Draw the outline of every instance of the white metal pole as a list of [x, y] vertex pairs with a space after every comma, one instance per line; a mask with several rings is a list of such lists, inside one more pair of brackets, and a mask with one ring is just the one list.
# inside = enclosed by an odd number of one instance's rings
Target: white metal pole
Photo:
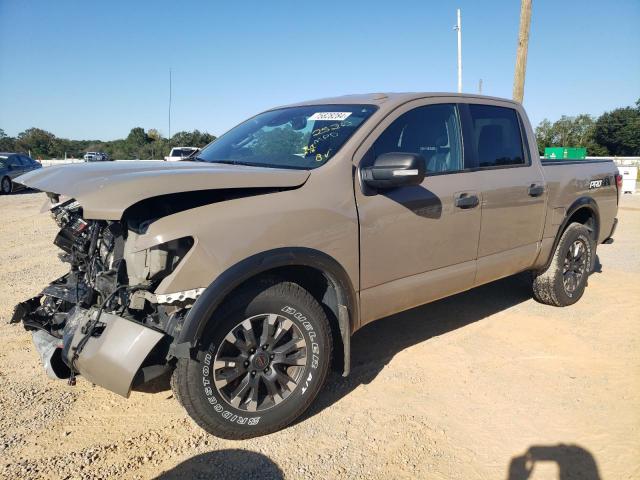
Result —
[[457, 33], [457, 63], [458, 89], [458, 93], [462, 93], [462, 50], [461, 27], [461, 13], [460, 9], [457, 9], [457, 23], [456, 27]]
[[171, 140], [171, 113], [172, 91], [172, 72], [170, 67], [169, 72], [169, 99], [168, 120], [168, 131], [169, 129], [168, 135], [169, 143]]

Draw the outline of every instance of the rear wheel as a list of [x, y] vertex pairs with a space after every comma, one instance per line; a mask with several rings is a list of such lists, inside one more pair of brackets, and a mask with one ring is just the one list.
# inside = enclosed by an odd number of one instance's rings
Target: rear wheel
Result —
[[10, 194], [12, 191], [13, 185], [12, 187], [12, 182], [10, 178], [5, 176], [0, 182], [0, 190], [2, 194]]
[[202, 349], [197, 359], [180, 359], [175, 370], [172, 384], [177, 397], [188, 413], [202, 428], [216, 436], [232, 439], [242, 439], [267, 434], [286, 427], [309, 407], [324, 383], [330, 363], [332, 342], [329, 323], [321, 305], [305, 290], [295, 283], [271, 281], [245, 289], [234, 296], [214, 316], [203, 334]]
[[533, 281], [533, 287], [534, 297], [539, 301], [546, 304], [557, 306], [568, 306], [578, 301], [584, 293], [588, 277], [593, 265], [595, 250], [595, 246], [589, 231], [584, 225], [577, 223], [571, 223], [563, 233], [557, 246], [552, 260], [548, 268], [544, 271], [536, 274]]

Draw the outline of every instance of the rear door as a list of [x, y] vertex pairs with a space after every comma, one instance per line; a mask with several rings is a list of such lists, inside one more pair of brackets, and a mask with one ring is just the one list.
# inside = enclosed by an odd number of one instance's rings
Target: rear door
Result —
[[365, 323], [469, 288], [473, 285], [478, 237], [480, 229], [480, 195], [475, 172], [465, 171], [459, 111], [454, 99], [441, 98], [411, 102], [397, 109], [377, 126], [356, 154], [360, 167], [369, 166], [378, 155], [391, 152], [418, 153], [425, 158], [427, 175], [421, 185], [374, 192], [361, 185], [355, 188], [360, 225], [361, 267], [361, 323]]
[[472, 159], [482, 197], [482, 219], [479, 239], [476, 284], [482, 284], [527, 269], [534, 263], [542, 236], [546, 209], [546, 196], [544, 179], [539, 161], [533, 160], [526, 133], [524, 119], [513, 104], [507, 102], [488, 105], [471, 100], [462, 107], [465, 130], [465, 144], [470, 147]]

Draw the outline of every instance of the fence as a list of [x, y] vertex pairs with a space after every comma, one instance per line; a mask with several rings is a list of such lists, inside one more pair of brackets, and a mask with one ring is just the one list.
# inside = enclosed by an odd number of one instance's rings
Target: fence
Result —
[[640, 167], [640, 157], [627, 157], [605, 156], [597, 157], [591, 156], [587, 156], [586, 159], [599, 160], [611, 160], [618, 166], [636, 166]]

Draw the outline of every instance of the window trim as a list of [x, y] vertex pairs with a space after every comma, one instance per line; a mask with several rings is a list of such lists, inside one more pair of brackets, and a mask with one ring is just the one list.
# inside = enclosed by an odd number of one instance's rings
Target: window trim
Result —
[[[378, 138], [395, 120], [408, 111], [424, 106], [444, 104], [455, 104], [458, 111], [461, 130], [463, 165], [466, 165], [465, 160], [470, 159], [473, 166], [460, 170], [448, 172], [436, 172], [425, 175], [425, 179], [443, 175], [455, 175], [480, 171], [517, 168], [528, 168], [533, 166], [533, 159], [530, 152], [524, 121], [517, 107], [510, 102], [492, 98], [488, 101], [481, 97], [467, 97], [461, 98], [453, 96], [425, 96], [406, 101], [398, 105], [371, 125], [370, 130], [353, 150], [351, 161], [354, 167], [357, 182], [360, 186], [361, 193], [365, 196], [374, 194], [363, 181], [361, 175], [362, 168], [368, 166], [367, 157], [373, 145]], [[521, 136], [524, 140], [523, 146], [526, 146], [525, 157], [525, 163], [513, 165], [504, 165], [489, 167], [478, 167], [476, 158], [471, 148], [470, 142], [466, 142], [464, 138], [471, 138], [469, 111], [470, 104], [493, 106], [511, 109], [515, 111], [518, 119]], [[382, 128], [380, 132], [374, 133], [378, 128]], [[386, 124], [383, 129], [382, 124]]]
[[[260, 115], [270, 112], [275, 112], [300, 107], [334, 107], [338, 108], [343, 107], [364, 106], [372, 108], [372, 112], [364, 121], [359, 124], [341, 146], [329, 158], [319, 165], [311, 167], [291, 167], [267, 165], [257, 165], [266, 168], [300, 170], [311, 171], [319, 169], [329, 164], [331, 160], [343, 151], [344, 147], [348, 145], [364, 124], [367, 124], [376, 114], [380, 110], [380, 105], [373, 103], [334, 103], [330, 102], [326, 103], [319, 102], [319, 103], [314, 102], [312, 103], [307, 103], [288, 105], [271, 108], [257, 113], [233, 126], [211, 142], [200, 149], [201, 153], [203, 151], [216, 141], [220, 140], [223, 136], [228, 134], [232, 130], [240, 126], [253, 120]], [[373, 131], [379, 123], [372, 127]], [[206, 161], [210, 163], [216, 163], [214, 162]]]
[[[473, 103], [473, 105], [477, 105], [501, 108], [512, 110], [515, 114], [517, 120], [523, 154], [524, 163], [518, 164], [504, 165], [484, 166], [480, 167], [478, 164], [478, 159], [473, 149], [469, 145], [469, 152], [473, 161], [474, 166], [466, 170], [471, 172], [480, 171], [519, 168], [526, 168], [532, 166], [532, 161], [527, 140], [525, 135], [521, 117], [517, 109], [509, 106], [497, 105], [481, 103]], [[472, 137], [473, 127], [469, 106], [472, 103], [462, 102], [461, 106], [465, 112], [464, 121], [467, 125], [465, 132]]]
[[[365, 160], [368, 155], [369, 155], [378, 139], [392, 126], [394, 122], [406, 114], [420, 108], [425, 108], [433, 106], [448, 105], [453, 106], [455, 114], [459, 137], [460, 145], [460, 156], [463, 167], [462, 169], [439, 172], [425, 172], [425, 178], [429, 177], [461, 173], [465, 172], [465, 146], [463, 130], [463, 122], [462, 120], [458, 102], [446, 101], [445, 102], [429, 103], [421, 105], [417, 105], [405, 111], [398, 115], [378, 134], [369, 147], [362, 156], [359, 163], [359, 168], [361, 168], [372, 165]], [[371, 161], [375, 161], [374, 157]]]

